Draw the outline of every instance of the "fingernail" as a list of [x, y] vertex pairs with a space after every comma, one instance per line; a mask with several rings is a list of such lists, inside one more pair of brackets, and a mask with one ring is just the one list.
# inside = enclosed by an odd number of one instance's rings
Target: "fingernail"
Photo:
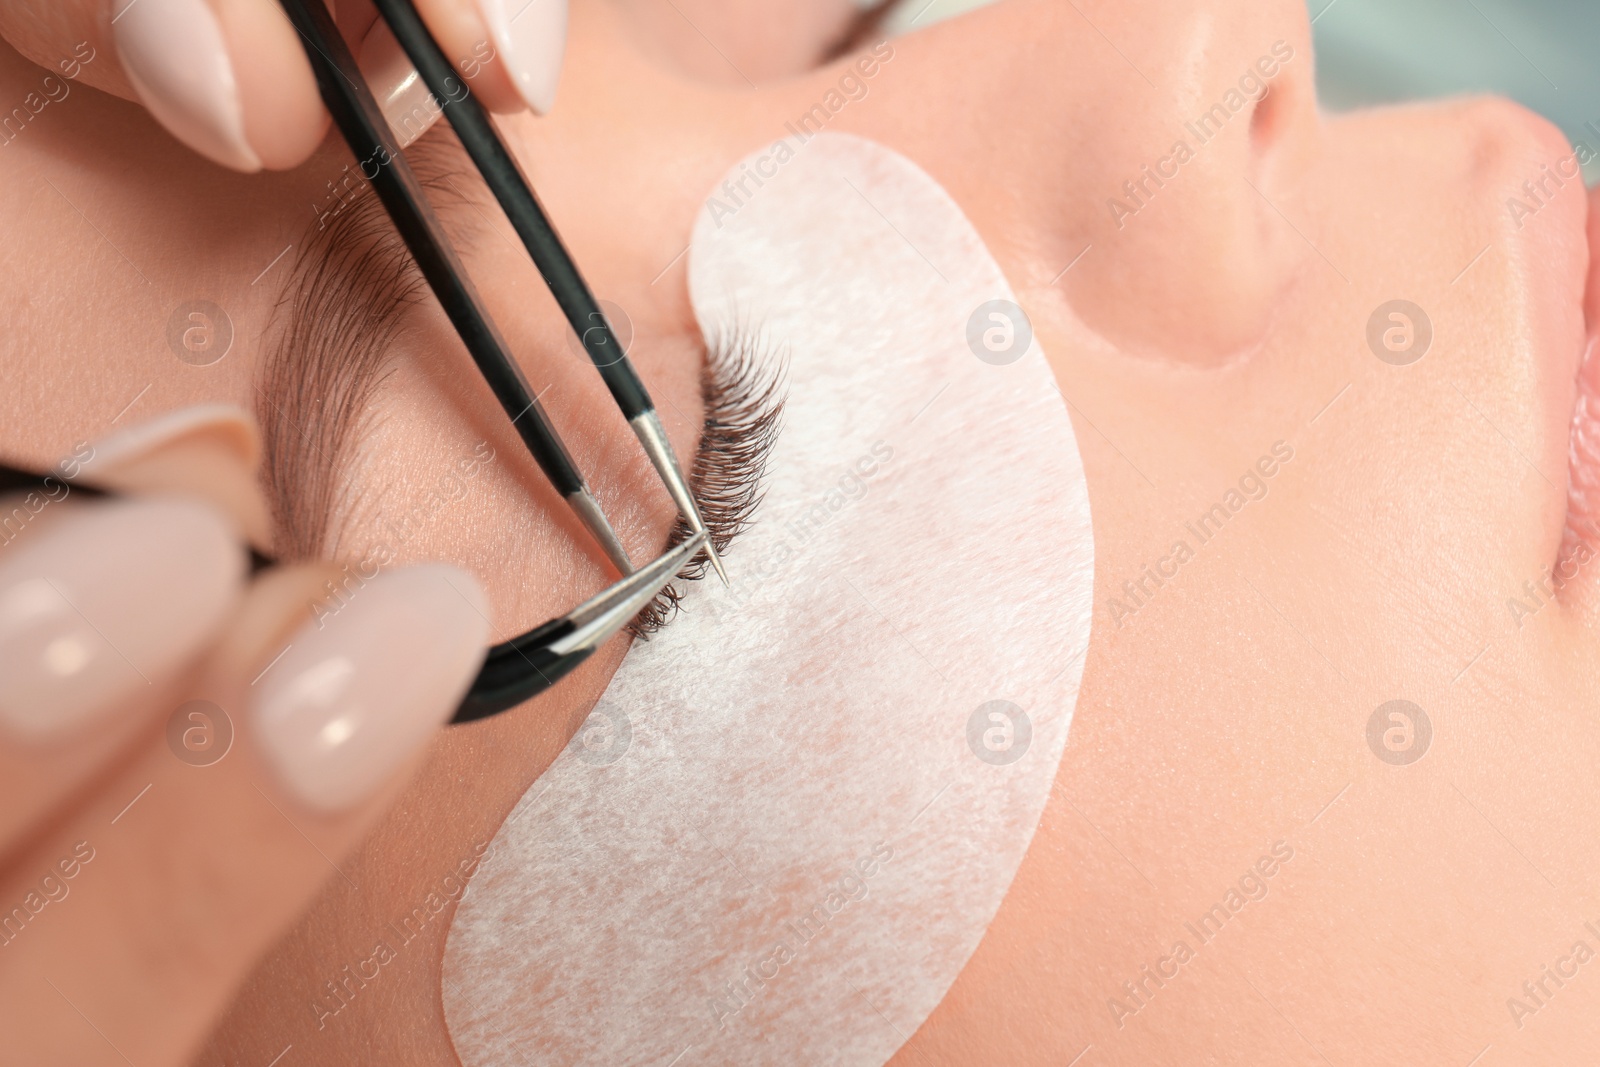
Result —
[[408, 57], [384, 22], [379, 19], [367, 33], [357, 62], [401, 147], [407, 147], [428, 130], [443, 113]]
[[567, 30], [568, 0], [477, 0], [480, 12], [488, 26], [495, 45], [520, 94], [531, 109], [540, 114], [547, 114], [552, 107], [563, 59]]
[[82, 471], [89, 484], [128, 495], [197, 496], [232, 520], [239, 538], [266, 549], [271, 545], [272, 520], [256, 477], [262, 446], [258, 424], [246, 411], [232, 405], [206, 404], [175, 410], [80, 448], [76, 455], [83, 456]]
[[101, 714], [107, 714], [166, 678], [198, 651], [222, 622], [240, 591], [246, 557], [222, 515], [193, 500], [152, 498], [80, 505], [43, 527], [12, 533], [28, 505], [10, 496], [11, 509], [0, 515], [0, 633], [0, 723], [25, 740], [46, 740], [68, 732]]
[[252, 726], [265, 756], [285, 786], [307, 806], [329, 812], [346, 808], [371, 795], [412, 757], [455, 710], [486, 654], [487, 601], [475, 578], [457, 568], [437, 563], [383, 573], [354, 591], [337, 612], [306, 624], [290, 640], [287, 648], [254, 683]]
[[94, 454], [88, 468], [98, 470], [139, 458], [167, 443], [202, 428], [216, 430], [224, 427], [241, 438], [252, 442], [253, 449], [259, 451], [259, 432], [252, 417], [240, 407], [223, 404], [206, 404], [192, 406], [172, 411], [94, 442]]
[[197, 152], [225, 166], [242, 171], [258, 171], [262, 164], [245, 137], [243, 114], [235, 72], [218, 19], [204, 0], [137, 0], [122, 7], [111, 26], [122, 65], [146, 107], [173, 134]]

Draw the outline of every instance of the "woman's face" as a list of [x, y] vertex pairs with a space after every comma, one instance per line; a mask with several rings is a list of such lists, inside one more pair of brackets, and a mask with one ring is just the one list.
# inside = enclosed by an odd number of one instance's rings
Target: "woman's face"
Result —
[[[762, 88], [706, 86], [659, 65], [616, 7], [575, 3], [566, 69], [552, 115], [507, 121], [507, 134], [598, 295], [626, 313], [633, 349], [681, 456], [698, 447], [703, 353], [686, 296], [684, 259], [692, 220], [728, 167], [803, 119], [885, 143], [933, 175], [971, 218], [1016, 289], [1068, 403], [1088, 478], [1096, 540], [1095, 627], [1071, 740], [1032, 849], [986, 938], [939, 1009], [900, 1054], [909, 1062], [1088, 1062], [1467, 1062], [1489, 1043], [1508, 1061], [1551, 1062], [1597, 1041], [1593, 990], [1574, 982], [1520, 1026], [1505, 1001], [1585, 933], [1600, 856], [1594, 836], [1590, 570], [1557, 562], [1567, 516], [1568, 438], [1586, 329], [1586, 200], [1569, 147], [1550, 125], [1502, 101], [1469, 101], [1331, 117], [1317, 114], [1307, 14], [1298, 2], [1185, 4], [1008, 1]], [[126, 106], [78, 89], [0, 149], [6, 197], [4, 451], [42, 463], [83, 440], [184, 404], [223, 399], [255, 410], [269, 429], [276, 550], [360, 560], [377, 544], [401, 561], [446, 557], [476, 569], [490, 591], [500, 632], [525, 630], [603, 586], [608, 572], [527, 459], [429, 297], [393, 314], [394, 278], [359, 254], [370, 196], [334, 143], [293, 174], [234, 178], [184, 154]], [[303, 1062], [446, 1062], [451, 1055], [436, 992], [445, 924], [323, 1029], [305, 1005], [376, 930], [487, 840], [603, 689], [626, 649], [620, 640], [556, 690], [511, 714], [443, 735], [404, 801], [258, 974], [211, 1049], [217, 1059], [267, 1062], [289, 1043]], [[436, 130], [422, 156], [478, 285], [635, 558], [660, 550], [674, 512], [513, 236]], [[232, 349], [208, 367], [181, 339], [201, 300], [231, 321]], [[1184, 929], [1233, 890], [1248, 903], [1203, 944]], [[41, 73], [13, 58], [0, 73], [5, 98], [25, 96]], [[1591, 558], [1594, 538], [1574, 521], [1566, 555]]]

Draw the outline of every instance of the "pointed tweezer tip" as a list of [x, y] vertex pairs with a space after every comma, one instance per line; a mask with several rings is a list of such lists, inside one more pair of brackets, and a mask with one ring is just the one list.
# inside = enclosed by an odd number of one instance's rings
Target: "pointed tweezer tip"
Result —
[[583, 486], [566, 497], [568, 503], [620, 573], [625, 576], [633, 574], [635, 569], [625, 549], [597, 500], [587, 487]]
[[562, 616], [510, 642], [492, 647], [478, 677], [451, 721], [468, 722], [491, 716], [516, 706], [545, 691], [580, 665], [588, 656], [628, 625], [704, 544], [704, 536], [697, 534]]
[[701, 533], [706, 534], [705, 545], [705, 550], [712, 565], [724, 587], [730, 587], [730, 583], [726, 572], [719, 555], [702, 525]]
[[693, 494], [667, 438], [657, 412], [652, 408], [630, 420], [630, 424], [662, 482], [684, 519], [693, 531], [706, 537], [704, 546], [711, 563], [725, 587], [731, 585], [719, 555], [709, 538], [709, 533]]
[[684, 565], [707, 542], [705, 533], [696, 533], [677, 546], [574, 609], [567, 617], [574, 629], [549, 645], [553, 652], [563, 656], [581, 650], [592, 650], [620, 631], [677, 575]]

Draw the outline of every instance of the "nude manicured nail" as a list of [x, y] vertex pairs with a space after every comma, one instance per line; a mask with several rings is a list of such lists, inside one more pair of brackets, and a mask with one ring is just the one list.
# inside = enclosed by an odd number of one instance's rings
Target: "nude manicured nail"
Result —
[[111, 26], [123, 67], [146, 107], [175, 136], [196, 151], [218, 163], [242, 171], [258, 171], [262, 164], [245, 137], [243, 112], [234, 68], [220, 23], [205, 0], [138, 0], [121, 7]]
[[496, 48], [519, 93], [531, 109], [540, 114], [548, 113], [552, 107], [563, 59], [567, 30], [567, 0], [477, 0], [479, 10], [488, 26]]
[[[4, 501], [8, 541], [0, 549], [0, 725], [26, 740], [43, 740], [62, 734], [145, 693], [196, 654], [223, 621], [238, 595], [245, 570], [245, 556], [222, 515], [194, 500], [157, 498], [82, 504], [44, 523], [48, 502], [35, 514], [14, 495]], [[29, 515], [13, 537], [19, 514]]]
[[253, 439], [258, 436], [253, 419], [242, 408], [223, 404], [204, 404], [177, 409], [95, 441], [92, 469], [98, 470], [141, 457], [178, 438], [202, 428], [229, 424], [235, 434]]
[[252, 685], [253, 727], [265, 756], [286, 787], [308, 807], [328, 811], [344, 809], [371, 795], [418, 752], [434, 731], [451, 717], [485, 656], [488, 627], [486, 598], [475, 579], [457, 568], [432, 563], [381, 574], [354, 591], [337, 611], [308, 623], [291, 637], [287, 648]]

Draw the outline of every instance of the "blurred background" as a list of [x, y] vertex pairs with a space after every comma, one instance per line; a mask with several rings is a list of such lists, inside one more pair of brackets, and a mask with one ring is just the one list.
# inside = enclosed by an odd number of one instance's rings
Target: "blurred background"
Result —
[[[1555, 121], [1574, 144], [1581, 141], [1600, 158], [1600, 0], [1307, 0], [1313, 26], [1319, 88], [1324, 107], [1335, 110], [1402, 100], [1491, 91], [1514, 99]], [[986, 0], [901, 0], [886, 23], [891, 32], [925, 24], [977, 6]], [[1584, 174], [1590, 185], [1600, 182], [1599, 158], [1588, 165]]]
[[[1321, 94], [1325, 107], [1339, 109], [1405, 99], [1487, 91], [1509, 96], [1556, 122], [1574, 144], [1581, 142], [1600, 155], [1600, 0], [1310, 0]], [[1589, 184], [1600, 180], [1599, 158], [1585, 170]]]

